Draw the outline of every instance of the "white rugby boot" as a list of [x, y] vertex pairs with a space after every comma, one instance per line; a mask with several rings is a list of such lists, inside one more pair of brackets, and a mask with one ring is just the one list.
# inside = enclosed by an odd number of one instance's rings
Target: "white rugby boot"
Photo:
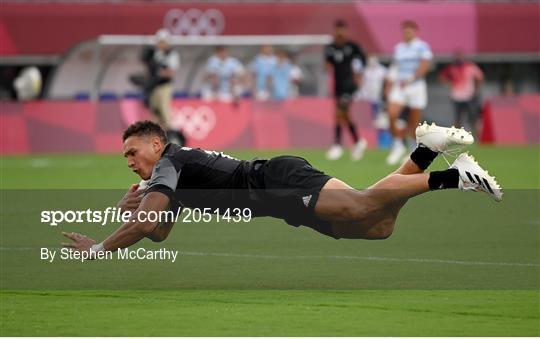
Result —
[[338, 144], [333, 144], [328, 150], [326, 154], [327, 161], [328, 160], [332, 160], [330, 161], [337, 160], [343, 155], [343, 150], [342, 146]]
[[418, 145], [422, 144], [424, 146], [435, 152], [447, 154], [455, 150], [450, 148], [453, 146], [458, 145], [466, 146], [470, 145], [474, 142], [474, 138], [471, 133], [462, 128], [459, 129], [454, 127], [447, 128], [438, 126], [434, 123], [428, 124], [425, 122], [416, 128], [416, 139]]
[[367, 148], [368, 144], [366, 139], [364, 138], [360, 138], [356, 144], [353, 147], [351, 151], [351, 159], [354, 161], [358, 161], [362, 159]]
[[500, 202], [503, 194], [499, 185], [496, 181], [494, 177], [490, 176], [488, 172], [480, 167], [480, 165], [475, 161], [474, 157], [466, 153], [461, 153], [450, 167], [459, 170], [459, 184], [458, 188], [463, 191], [480, 191], [489, 194], [495, 201]]

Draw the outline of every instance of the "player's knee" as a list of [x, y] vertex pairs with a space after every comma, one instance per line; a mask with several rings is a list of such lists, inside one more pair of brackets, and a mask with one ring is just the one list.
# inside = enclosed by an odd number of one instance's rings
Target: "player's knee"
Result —
[[339, 103], [337, 106], [338, 110], [340, 111], [342, 115], [346, 115], [349, 109], [349, 107], [348, 103]]
[[393, 229], [391, 228], [385, 228], [387, 229], [382, 229], [377, 231], [373, 236], [371, 239], [376, 240], [382, 240], [387, 239], [392, 235], [393, 231]]
[[152, 236], [154, 228], [155, 228], [155, 224], [148, 222], [140, 222], [133, 225], [133, 226], [136, 231], [137, 232], [143, 236], [146, 237], [150, 238], [150, 236]]
[[393, 234], [394, 226], [394, 221], [386, 223], [377, 226], [370, 229], [366, 232], [367, 239], [374, 240], [382, 240], [387, 239]]
[[163, 242], [167, 237], [168, 236], [160, 234], [158, 233], [150, 233], [146, 235], [147, 238], [154, 242]]

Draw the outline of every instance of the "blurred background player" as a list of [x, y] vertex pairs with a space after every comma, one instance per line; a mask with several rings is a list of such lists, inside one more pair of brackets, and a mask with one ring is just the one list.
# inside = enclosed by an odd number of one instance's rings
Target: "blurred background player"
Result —
[[454, 62], [443, 69], [439, 75], [439, 80], [444, 83], [450, 85], [450, 96], [454, 106], [455, 114], [455, 127], [462, 127], [463, 119], [463, 114], [467, 118], [470, 130], [472, 130], [474, 135], [478, 135], [479, 126], [478, 125], [481, 105], [479, 92], [484, 79], [483, 73], [477, 65], [472, 62], [465, 59], [462, 51], [456, 52]]
[[281, 49], [277, 51], [277, 61], [271, 71], [270, 75], [272, 95], [272, 100], [283, 100], [296, 97], [298, 93], [298, 87], [303, 77], [302, 71], [300, 67], [291, 62], [287, 51]]
[[367, 64], [363, 71], [362, 80], [362, 84], [359, 92], [358, 93], [358, 98], [365, 100], [371, 104], [373, 118], [377, 120], [381, 120], [380, 116], [382, 108], [383, 92], [385, 81], [387, 74], [387, 68], [379, 62], [379, 60], [376, 55], [368, 55]]
[[330, 160], [338, 160], [343, 154], [341, 129], [343, 124], [349, 130], [353, 139], [354, 143], [351, 154], [352, 160], [360, 160], [363, 156], [364, 152], [367, 147], [367, 141], [358, 135], [355, 124], [352, 122], [349, 111], [353, 97], [361, 82], [361, 74], [363, 66], [365, 63], [365, 56], [360, 46], [348, 39], [348, 31], [346, 22], [342, 20], [335, 21], [334, 34], [334, 41], [324, 49], [327, 70], [333, 69], [334, 77], [334, 93], [336, 106], [335, 123], [335, 136], [334, 143], [327, 152], [327, 158]]
[[217, 100], [225, 102], [238, 102], [241, 94], [244, 74], [244, 68], [238, 59], [230, 56], [226, 47], [222, 46], [218, 46], [215, 50], [215, 54], [208, 59], [206, 66], [206, 82], [202, 90], [202, 96], [204, 100]]
[[[390, 126], [390, 130], [394, 139], [392, 147], [386, 161], [390, 165], [394, 165], [400, 162], [408, 152], [405, 142], [406, 136], [410, 136], [415, 141], [415, 130], [420, 120], [422, 111], [427, 105], [427, 91], [425, 77], [429, 69], [431, 60], [433, 56], [430, 46], [426, 42], [421, 40], [417, 37], [418, 29], [417, 23], [411, 20], [406, 20], [401, 25], [403, 37], [403, 41], [397, 44], [394, 50], [393, 63], [391, 67], [394, 71], [388, 76], [389, 84], [389, 105], [388, 110]], [[408, 122], [405, 128], [402, 129], [397, 127], [397, 120], [405, 107], [409, 107], [408, 116]]]
[[267, 100], [270, 98], [271, 90], [271, 86], [270, 81], [271, 73], [276, 64], [277, 60], [276, 56], [274, 54], [273, 47], [269, 45], [262, 45], [260, 51], [260, 52], [251, 63], [249, 66], [253, 81], [253, 89], [254, 97], [258, 100]]
[[155, 41], [155, 45], [143, 50], [142, 60], [147, 69], [147, 76], [137, 79], [137, 76], [131, 78], [135, 84], [143, 87], [145, 99], [145, 103], [156, 117], [165, 130], [170, 141], [180, 145], [184, 145], [186, 141], [183, 133], [173, 126], [171, 122], [171, 118], [173, 83], [173, 79], [180, 66], [180, 57], [177, 51], [173, 50], [170, 45], [170, 33], [165, 29], [159, 29], [154, 36]]

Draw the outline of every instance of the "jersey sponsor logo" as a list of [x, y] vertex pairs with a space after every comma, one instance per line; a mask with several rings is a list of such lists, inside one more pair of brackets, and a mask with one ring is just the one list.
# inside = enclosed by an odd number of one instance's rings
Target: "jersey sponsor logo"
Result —
[[187, 106], [183, 106], [179, 108], [173, 108], [172, 121], [174, 128], [181, 130], [186, 133], [188, 137], [197, 140], [205, 139], [214, 128], [217, 120], [216, 115], [212, 108], [203, 105], [198, 107]]
[[172, 9], [167, 12], [164, 17], [163, 22], [164, 27], [168, 29], [172, 34], [181, 35], [204, 35], [208, 36], [213, 35], [219, 35], [223, 33], [225, 26], [225, 18], [222, 12], [217, 9], [208, 9], [204, 11], [194, 8], [193, 8], [186, 11], [185, 12], [179, 9]]

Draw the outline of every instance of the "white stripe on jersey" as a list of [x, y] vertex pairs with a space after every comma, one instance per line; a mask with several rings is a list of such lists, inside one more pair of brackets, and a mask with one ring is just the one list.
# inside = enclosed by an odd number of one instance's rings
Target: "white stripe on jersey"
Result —
[[396, 45], [394, 51], [394, 63], [397, 68], [397, 80], [406, 80], [413, 77], [422, 60], [431, 60], [433, 56], [430, 46], [424, 41], [416, 38], [409, 42], [401, 42]]
[[[239, 160], [229, 155], [222, 152], [206, 150], [204, 149], [199, 149], [202, 151], [210, 155], [220, 155], [223, 157], [231, 159], [237, 160]], [[193, 149], [193, 148], [185, 146], [184, 146], [180, 149], [188, 151]]]

